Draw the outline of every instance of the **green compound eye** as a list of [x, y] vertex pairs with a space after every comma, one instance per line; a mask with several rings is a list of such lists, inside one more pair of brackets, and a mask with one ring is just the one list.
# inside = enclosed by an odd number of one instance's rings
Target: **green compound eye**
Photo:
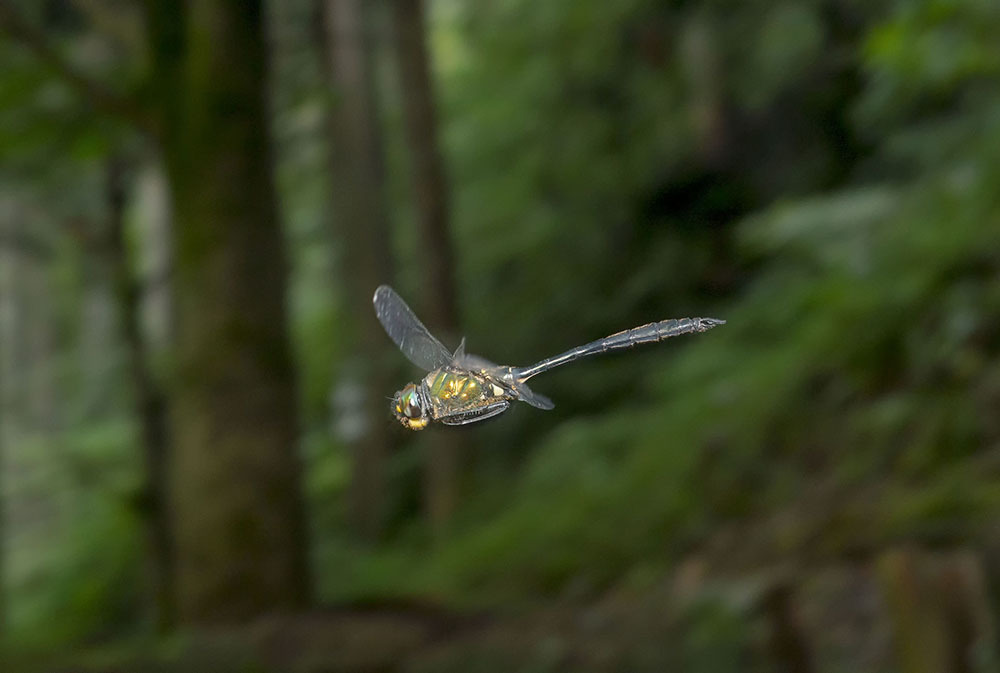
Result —
[[401, 397], [404, 415], [409, 418], [414, 419], [419, 418], [423, 415], [423, 411], [420, 402], [419, 396], [415, 387], [409, 386], [404, 391]]

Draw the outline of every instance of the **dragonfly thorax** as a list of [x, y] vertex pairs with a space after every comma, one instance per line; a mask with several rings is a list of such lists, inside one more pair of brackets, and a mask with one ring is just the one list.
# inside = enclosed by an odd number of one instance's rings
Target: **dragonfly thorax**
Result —
[[393, 399], [393, 412], [399, 422], [405, 427], [412, 430], [420, 430], [427, 426], [430, 421], [429, 405], [426, 403], [419, 387], [411, 383], [396, 393]]

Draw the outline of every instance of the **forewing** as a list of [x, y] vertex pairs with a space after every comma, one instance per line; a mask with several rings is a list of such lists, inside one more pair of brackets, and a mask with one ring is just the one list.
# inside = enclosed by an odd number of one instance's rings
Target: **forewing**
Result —
[[484, 371], [488, 373], [492, 373], [501, 378], [504, 368], [477, 355], [469, 354], [464, 352], [464, 340], [460, 347], [460, 351], [456, 351], [454, 361], [456, 365], [464, 369], [475, 371]]
[[410, 361], [422, 368], [429, 371], [449, 364], [452, 359], [451, 353], [432, 335], [398, 294], [387, 285], [377, 287], [373, 299], [373, 303], [377, 317], [388, 335]]

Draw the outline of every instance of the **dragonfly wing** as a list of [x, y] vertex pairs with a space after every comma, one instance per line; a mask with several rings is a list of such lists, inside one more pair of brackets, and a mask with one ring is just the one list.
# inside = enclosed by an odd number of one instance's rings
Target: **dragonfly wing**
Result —
[[377, 317], [388, 335], [410, 361], [422, 368], [429, 371], [449, 364], [452, 359], [451, 353], [432, 335], [398, 294], [387, 285], [377, 287], [373, 299], [373, 303]]
[[554, 408], [554, 403], [547, 397], [531, 390], [526, 383], [515, 381], [513, 388], [519, 399], [536, 408], [544, 410], [550, 410]]
[[454, 361], [460, 368], [476, 371], [483, 371], [493, 374], [499, 378], [503, 378], [503, 374], [506, 368], [500, 366], [477, 355], [469, 354], [464, 352], [464, 338], [463, 343], [455, 354]]

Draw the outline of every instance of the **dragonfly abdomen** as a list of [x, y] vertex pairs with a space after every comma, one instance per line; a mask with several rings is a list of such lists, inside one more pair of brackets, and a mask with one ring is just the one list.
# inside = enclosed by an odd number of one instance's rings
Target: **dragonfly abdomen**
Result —
[[670, 319], [626, 330], [569, 350], [563, 353], [544, 360], [532, 366], [515, 370], [514, 375], [519, 381], [524, 381], [536, 375], [584, 357], [630, 348], [641, 344], [658, 342], [674, 336], [695, 332], [704, 332], [718, 325], [725, 324], [724, 320], [709, 318], [685, 318], [683, 319]]
[[626, 348], [645, 343], [655, 343], [677, 335], [695, 332], [703, 332], [725, 322], [720, 320], [708, 318], [684, 318], [682, 319], [670, 319], [648, 324], [620, 332], [593, 343], [599, 344], [602, 352], [606, 352]]

